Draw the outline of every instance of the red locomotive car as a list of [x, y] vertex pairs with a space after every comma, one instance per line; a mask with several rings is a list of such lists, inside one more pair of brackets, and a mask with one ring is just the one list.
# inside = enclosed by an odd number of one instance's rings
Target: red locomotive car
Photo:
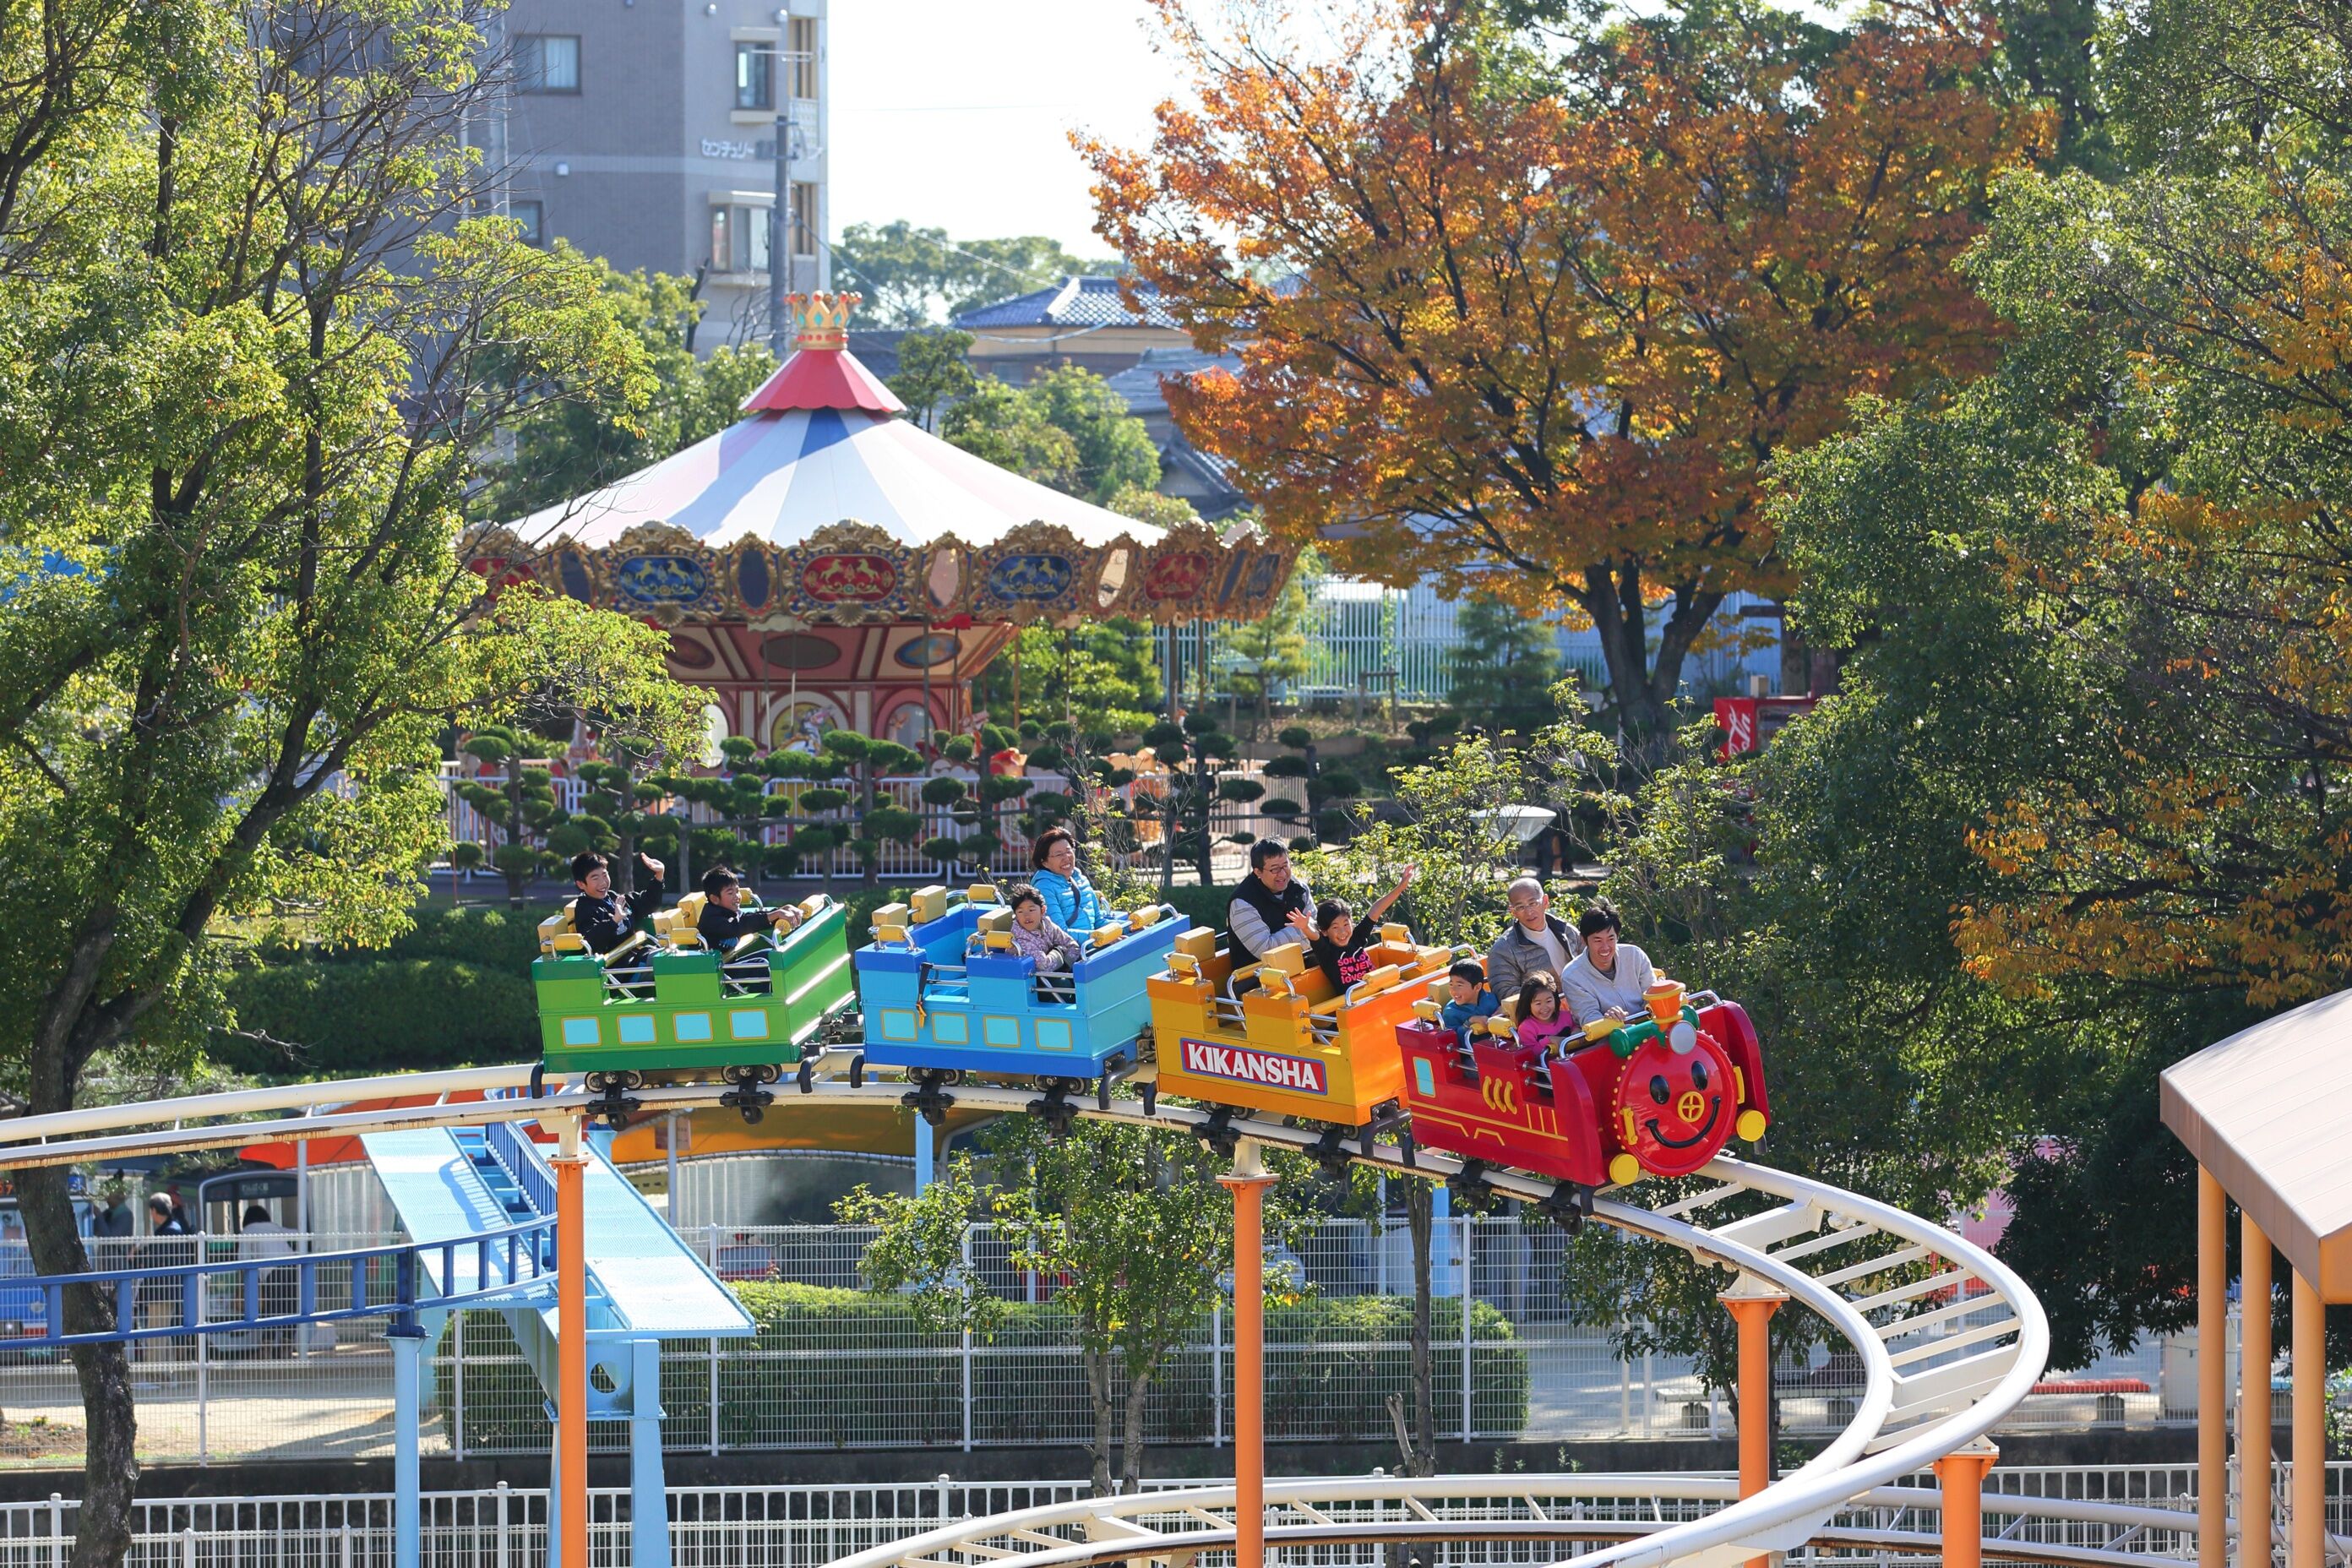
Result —
[[1682, 1177], [1706, 1164], [1735, 1134], [1752, 1142], [1766, 1132], [1769, 1115], [1759, 1042], [1743, 1007], [1705, 993], [1687, 1000], [1680, 983], [1664, 980], [1644, 995], [1651, 1016], [1622, 1024], [1602, 1019], [1586, 1028], [1586, 1044], [1563, 1059], [1516, 1042], [1507, 1011], [1484, 1022], [1465, 1050], [1454, 1030], [1439, 1024], [1435, 1002], [1419, 1004], [1415, 1019], [1397, 1029], [1405, 1066], [1403, 1093], [1416, 1145], [1456, 1154], [1470, 1163], [1451, 1185], [1473, 1202], [1487, 1194], [1482, 1173], [1487, 1166], [1509, 1167], [1553, 1178], [1561, 1187], [1541, 1206], [1566, 1221], [1589, 1214], [1591, 1191], [1604, 1184], [1626, 1185], [1646, 1174]]

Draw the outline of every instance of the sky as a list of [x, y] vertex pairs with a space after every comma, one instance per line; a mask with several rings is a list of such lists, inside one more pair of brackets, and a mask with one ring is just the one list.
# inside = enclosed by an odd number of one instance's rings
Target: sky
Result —
[[1066, 139], [1075, 126], [1133, 145], [1149, 138], [1151, 107], [1178, 89], [1174, 63], [1152, 50], [1143, 0], [834, 0], [829, 8], [829, 153], [833, 228], [903, 218], [965, 239], [1044, 233], [1082, 256], [1107, 256], [1108, 247], [1094, 233], [1087, 173]]

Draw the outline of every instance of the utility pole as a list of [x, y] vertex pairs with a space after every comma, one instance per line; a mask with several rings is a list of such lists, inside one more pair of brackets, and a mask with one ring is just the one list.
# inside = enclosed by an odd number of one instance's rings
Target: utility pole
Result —
[[791, 343], [786, 300], [791, 287], [789, 253], [792, 193], [790, 134], [790, 104], [786, 68], [790, 57], [781, 48], [771, 55], [771, 91], [775, 106], [773, 175], [775, 193], [771, 210], [769, 307], [771, 314], [770, 347], [779, 363], [785, 358]]

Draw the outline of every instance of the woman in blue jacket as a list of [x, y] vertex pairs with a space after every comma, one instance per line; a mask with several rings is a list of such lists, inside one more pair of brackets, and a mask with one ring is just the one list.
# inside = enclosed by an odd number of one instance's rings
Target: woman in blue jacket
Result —
[[1077, 867], [1074, 835], [1066, 827], [1055, 827], [1038, 837], [1032, 848], [1034, 871], [1031, 880], [1045, 900], [1048, 919], [1080, 939], [1107, 922], [1109, 915], [1100, 896]]

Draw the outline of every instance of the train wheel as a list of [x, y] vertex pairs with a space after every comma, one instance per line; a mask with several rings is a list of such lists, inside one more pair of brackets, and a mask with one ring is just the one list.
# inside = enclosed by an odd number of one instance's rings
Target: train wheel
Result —
[[586, 1075], [585, 1087], [591, 1094], [601, 1094], [606, 1089], [609, 1080], [607, 1075], [601, 1071], [593, 1071]]
[[1147, 1023], [1139, 1029], [1136, 1037], [1136, 1058], [1138, 1063], [1157, 1061], [1156, 1034], [1152, 1026]]
[[643, 1088], [645, 1081], [645, 1075], [639, 1070], [625, 1070], [616, 1075], [619, 1087], [623, 1091], [633, 1091]]
[[764, 1108], [755, 1100], [745, 1100], [739, 1108], [742, 1119], [747, 1125], [758, 1125], [763, 1119]]
[[757, 1068], [757, 1081], [762, 1084], [771, 1084], [780, 1081], [782, 1072], [782, 1066], [774, 1064], [762, 1064]]
[[941, 1087], [953, 1087], [962, 1085], [966, 1080], [967, 1075], [962, 1069], [947, 1069], [938, 1075], [937, 1083]]

